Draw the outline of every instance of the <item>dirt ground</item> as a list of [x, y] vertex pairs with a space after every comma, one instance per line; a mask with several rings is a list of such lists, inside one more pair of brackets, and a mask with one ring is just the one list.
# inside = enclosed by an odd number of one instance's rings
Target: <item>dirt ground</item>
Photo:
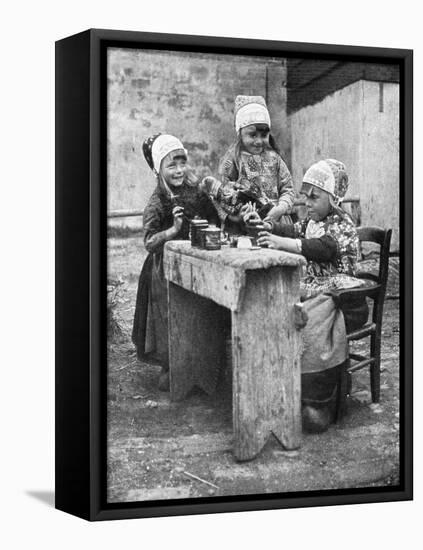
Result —
[[[232, 454], [232, 421], [230, 380], [222, 376], [215, 396], [209, 396], [198, 390], [181, 402], [170, 402], [169, 393], [162, 393], [156, 388], [161, 367], [138, 362], [130, 337], [138, 278], [145, 255], [141, 235], [109, 239], [109, 279], [120, 280], [117, 311], [122, 333], [109, 341], [108, 352], [108, 502], [119, 502], [236, 495], [397, 485], [399, 478], [399, 336], [398, 259], [392, 257], [383, 325], [381, 390], [381, 402], [374, 405], [371, 400], [368, 370], [364, 369], [353, 376], [353, 385], [345, 418], [322, 435], [304, 435], [301, 448], [295, 451], [285, 451], [274, 438], [270, 439], [261, 454], [253, 462], [237, 463]], [[366, 268], [374, 267], [374, 262], [367, 260]]]

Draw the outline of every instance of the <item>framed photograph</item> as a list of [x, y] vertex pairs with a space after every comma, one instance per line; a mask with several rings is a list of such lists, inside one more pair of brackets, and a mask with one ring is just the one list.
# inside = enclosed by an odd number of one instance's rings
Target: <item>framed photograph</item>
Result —
[[412, 50], [406, 50], [98, 30], [89, 30], [56, 42], [56, 508], [89, 520], [98, 520], [406, 500], [412, 499]]

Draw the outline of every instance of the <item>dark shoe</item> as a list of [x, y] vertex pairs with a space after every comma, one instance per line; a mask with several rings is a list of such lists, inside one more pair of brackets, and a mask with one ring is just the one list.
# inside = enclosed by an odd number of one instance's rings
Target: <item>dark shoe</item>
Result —
[[167, 392], [171, 391], [170, 390], [169, 370], [164, 370], [162, 369], [159, 379], [158, 387], [160, 391]]
[[331, 422], [331, 416], [330, 407], [326, 406], [314, 407], [310, 405], [304, 405], [302, 408], [302, 420], [303, 430], [310, 433], [320, 433], [325, 432], [328, 428]]

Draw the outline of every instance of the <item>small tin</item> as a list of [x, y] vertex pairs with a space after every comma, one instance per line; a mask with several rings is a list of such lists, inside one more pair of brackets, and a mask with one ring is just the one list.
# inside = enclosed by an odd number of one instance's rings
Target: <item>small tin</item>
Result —
[[203, 248], [207, 250], [221, 250], [221, 232], [219, 228], [215, 226], [211, 225], [207, 228], [201, 230], [201, 233], [203, 241]]
[[208, 223], [206, 219], [192, 218], [190, 225], [190, 229], [191, 247], [197, 247], [202, 248], [201, 234], [201, 230], [202, 230], [208, 227]]
[[255, 247], [257, 245], [257, 241], [259, 237], [259, 233], [264, 230], [264, 224], [258, 224], [254, 225], [247, 225], [246, 229], [247, 231], [247, 235], [252, 238], [252, 243]]

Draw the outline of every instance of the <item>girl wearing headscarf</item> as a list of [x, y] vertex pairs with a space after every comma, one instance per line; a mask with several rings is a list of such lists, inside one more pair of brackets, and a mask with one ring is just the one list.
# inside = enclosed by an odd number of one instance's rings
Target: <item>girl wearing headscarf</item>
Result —
[[157, 185], [143, 213], [144, 242], [148, 255], [144, 263], [139, 280], [132, 336], [132, 340], [137, 350], [138, 358], [144, 360], [151, 358], [163, 365], [158, 387], [165, 391], [169, 388], [167, 288], [163, 270], [163, 248], [166, 241], [189, 239], [189, 221], [197, 215], [213, 223], [218, 223], [219, 218], [209, 198], [198, 189], [198, 184], [187, 164], [187, 152], [180, 140], [173, 136], [160, 133], [147, 139], [143, 145], [143, 151], [146, 161], [156, 177]]
[[[359, 328], [367, 320], [368, 312], [367, 303], [354, 304], [350, 310], [342, 311], [336, 307], [330, 295], [331, 290], [361, 286], [364, 281], [355, 277], [357, 260], [359, 256], [359, 240], [355, 226], [351, 218], [340, 206], [348, 187], [348, 176], [344, 165], [335, 159], [327, 159], [313, 164], [304, 175], [301, 193], [305, 195], [308, 212], [306, 219], [293, 225], [285, 225], [266, 218], [265, 223], [266, 231], [261, 232], [257, 244], [304, 255], [308, 262], [300, 286], [305, 314], [308, 319], [303, 331], [302, 380], [303, 422], [305, 429], [312, 431], [324, 431], [333, 419], [337, 382], [338, 367], [348, 358], [348, 346], [346, 336], [346, 324], [349, 331]], [[258, 219], [254, 213], [247, 213], [245, 218], [251, 222]]]
[[242, 207], [250, 202], [255, 204], [261, 218], [269, 215], [272, 220], [292, 223], [289, 214], [293, 206], [294, 192], [291, 174], [282, 158], [271, 133], [271, 123], [269, 113], [264, 98], [260, 96], [250, 96], [238, 95], [235, 101], [235, 129], [238, 139], [225, 153], [220, 163], [218, 179], [206, 178], [203, 185], [216, 204], [221, 219], [232, 232], [242, 228]]

